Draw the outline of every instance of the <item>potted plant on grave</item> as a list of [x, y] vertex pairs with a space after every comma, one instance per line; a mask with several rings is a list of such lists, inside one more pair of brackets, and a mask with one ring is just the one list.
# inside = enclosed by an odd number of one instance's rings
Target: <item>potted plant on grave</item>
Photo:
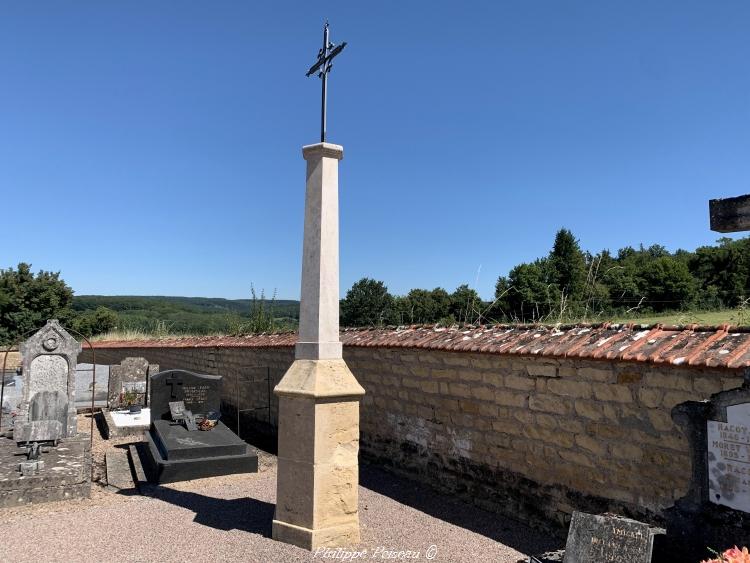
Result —
[[122, 396], [122, 404], [127, 407], [130, 413], [135, 414], [140, 413], [142, 409], [137, 393], [131, 390], [127, 390]]

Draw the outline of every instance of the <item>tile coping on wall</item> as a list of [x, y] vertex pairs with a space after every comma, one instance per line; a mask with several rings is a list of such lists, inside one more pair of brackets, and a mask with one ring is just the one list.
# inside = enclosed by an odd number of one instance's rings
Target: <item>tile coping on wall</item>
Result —
[[[502, 325], [461, 328], [445, 328], [433, 326], [413, 326], [392, 328], [346, 329], [341, 330], [341, 339], [345, 347], [404, 348], [554, 358], [613, 360], [727, 369], [740, 369], [750, 367], [750, 329], [726, 325], [711, 327], [705, 326], [621, 325], [604, 323], [597, 325], [554, 326]], [[297, 339], [295, 332], [242, 336], [209, 336], [144, 340], [98, 341], [93, 343], [94, 349], [135, 348], [204, 348], [209, 347], [268, 348], [293, 346]]]

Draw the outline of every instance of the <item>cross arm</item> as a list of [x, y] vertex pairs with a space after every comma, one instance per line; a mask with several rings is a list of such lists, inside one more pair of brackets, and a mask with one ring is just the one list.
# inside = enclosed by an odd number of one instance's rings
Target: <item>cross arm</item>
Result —
[[307, 71], [306, 76], [309, 77], [317, 71], [322, 67], [326, 65], [345, 48], [347, 44], [346, 42], [342, 42], [341, 44], [335, 47], [326, 55], [321, 54], [315, 64]]

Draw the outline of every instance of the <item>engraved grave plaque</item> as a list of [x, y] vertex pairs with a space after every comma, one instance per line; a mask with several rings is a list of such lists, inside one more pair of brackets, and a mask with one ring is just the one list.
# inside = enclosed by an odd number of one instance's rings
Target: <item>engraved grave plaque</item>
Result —
[[182, 370], [168, 370], [155, 375], [150, 378], [150, 385], [152, 421], [160, 419], [171, 420], [170, 402], [184, 401], [184, 409], [201, 416], [213, 411], [220, 411], [221, 397], [221, 376], [197, 374]]
[[651, 528], [648, 524], [614, 515], [594, 515], [574, 511], [570, 525], [563, 563], [650, 563], [653, 549], [654, 534], [663, 532], [662, 530]]
[[727, 422], [707, 420], [707, 450], [709, 501], [745, 512], [750, 512], [750, 403], [726, 406]]

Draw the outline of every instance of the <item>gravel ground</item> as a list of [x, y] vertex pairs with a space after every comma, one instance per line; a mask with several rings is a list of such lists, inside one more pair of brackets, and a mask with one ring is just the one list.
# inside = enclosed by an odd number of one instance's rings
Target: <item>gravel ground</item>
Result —
[[[148, 496], [126, 496], [109, 492], [98, 484], [93, 485], [91, 499], [52, 503], [19, 508], [0, 510], [0, 561], [65, 561], [117, 561], [140, 562], [231, 561], [256, 562], [341, 560], [343, 553], [337, 559], [273, 541], [270, 536], [275, 497], [276, 457], [262, 452], [259, 473], [196, 480], [152, 488]], [[471, 561], [489, 561], [503, 563], [526, 561], [525, 555], [559, 547], [559, 542], [515, 522], [436, 493], [427, 488], [366, 465], [361, 470], [360, 502], [361, 544], [349, 550], [361, 552], [360, 560], [396, 560], [391, 552], [411, 550], [420, 554], [408, 560], [427, 560], [456, 562]], [[94, 463], [102, 463], [104, 450], [127, 439], [110, 444], [95, 436]]]

